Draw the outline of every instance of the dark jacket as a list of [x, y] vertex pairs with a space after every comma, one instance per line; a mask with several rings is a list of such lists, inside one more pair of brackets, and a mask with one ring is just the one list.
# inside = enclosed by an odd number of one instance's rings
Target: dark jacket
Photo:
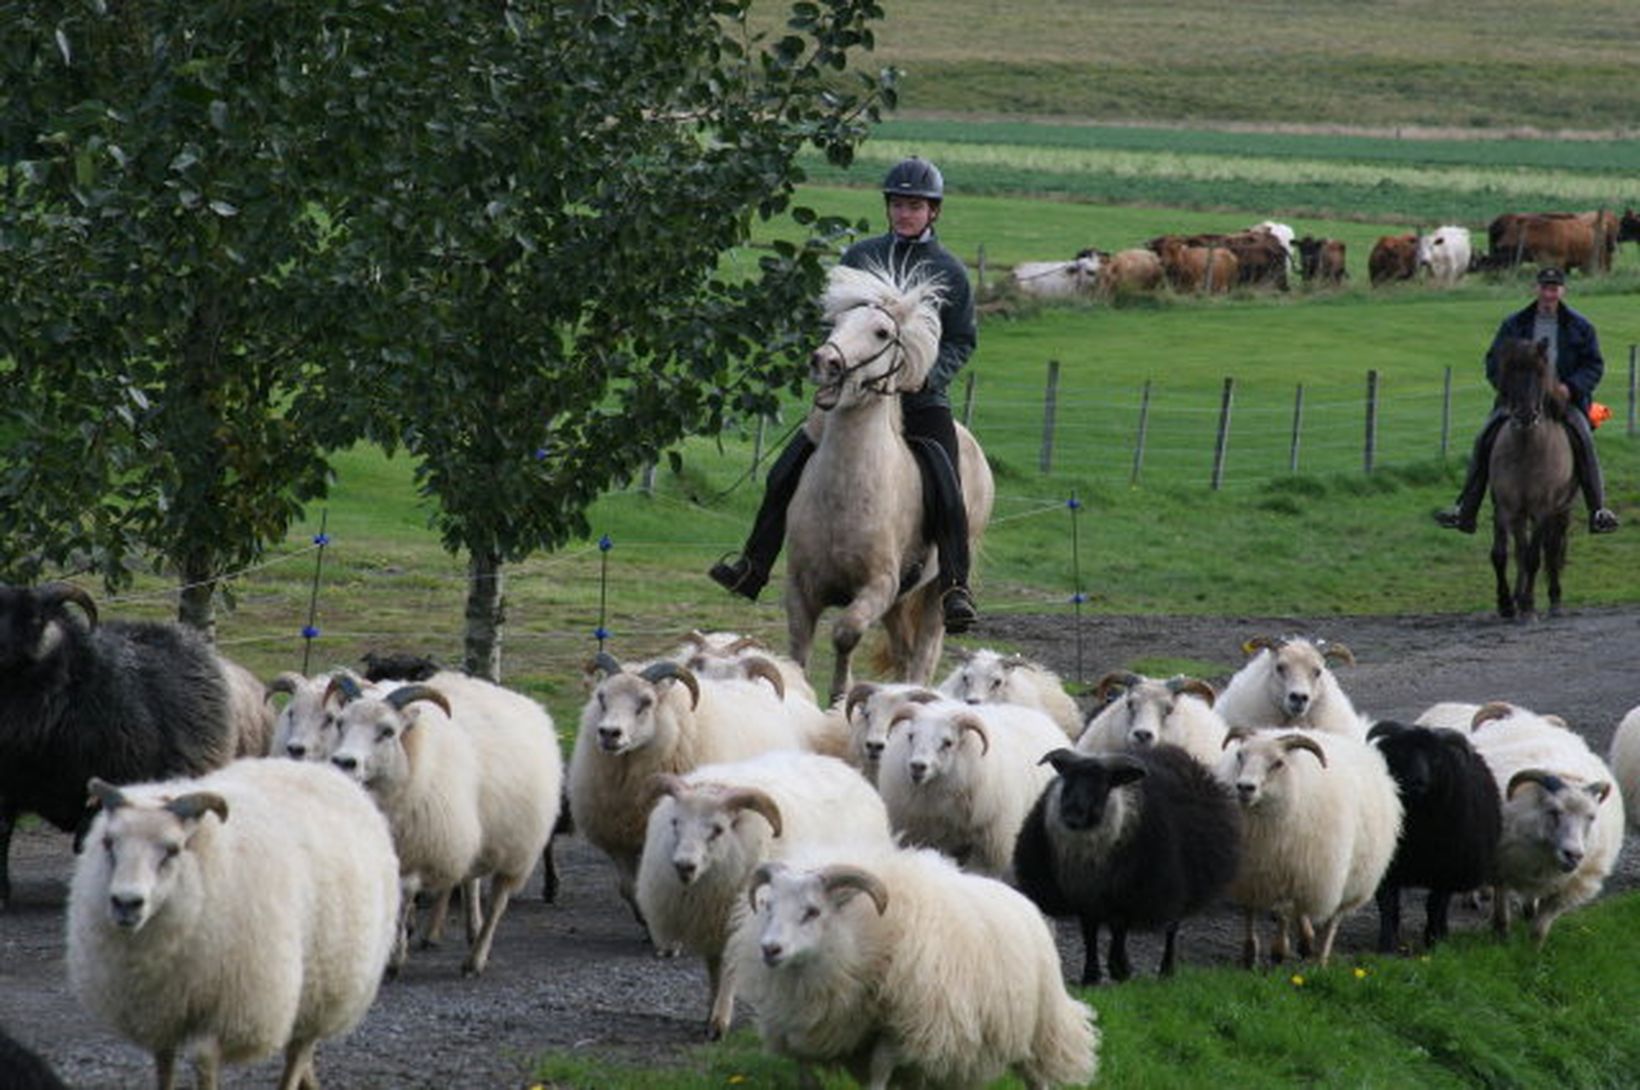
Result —
[[937, 357], [922, 390], [906, 396], [949, 404], [945, 390], [978, 344], [973, 297], [966, 270], [962, 263], [941, 246], [931, 230], [925, 240], [903, 240], [891, 232], [859, 241], [847, 249], [840, 260], [843, 265], [854, 268], [876, 265], [896, 272], [931, 263], [942, 283], [944, 297], [940, 309], [941, 333]]
[[[1604, 363], [1595, 329], [1587, 319], [1562, 302], [1558, 311], [1559, 328], [1556, 367], [1558, 378], [1569, 388], [1572, 402], [1587, 415], [1592, 396], [1603, 375]], [[1498, 361], [1497, 350], [1502, 342], [1513, 339], [1532, 340], [1537, 305], [1533, 303], [1503, 319], [1485, 358], [1487, 380], [1496, 388]]]

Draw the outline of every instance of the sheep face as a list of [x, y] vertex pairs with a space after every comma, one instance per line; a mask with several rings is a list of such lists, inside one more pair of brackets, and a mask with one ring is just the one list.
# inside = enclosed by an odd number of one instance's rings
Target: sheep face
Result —
[[797, 871], [780, 864], [766, 864], [759, 868], [750, 892], [762, 960], [770, 968], [799, 971], [807, 964], [822, 962], [824, 950], [836, 940], [831, 936], [849, 934], [847, 918], [857, 912], [883, 914], [888, 908], [888, 894], [881, 882], [869, 873], [847, 866], [834, 866], [815, 871]]
[[1444, 769], [1455, 767], [1454, 762], [1470, 761], [1473, 750], [1465, 736], [1453, 730], [1401, 725], [1391, 722], [1376, 724], [1368, 736], [1383, 754], [1405, 803], [1410, 806], [1429, 797], [1434, 786], [1441, 781]]
[[1326, 665], [1322, 655], [1313, 644], [1305, 640], [1291, 640], [1273, 652], [1273, 660], [1268, 682], [1271, 702], [1293, 720], [1305, 715], [1318, 695]]
[[731, 794], [723, 789], [708, 785], [699, 788], [680, 790], [670, 801], [670, 813], [660, 815], [669, 825], [669, 857], [681, 885], [690, 886], [715, 868], [728, 868], [743, 875], [761, 855], [770, 831], [768, 819], [743, 806], [734, 806]]
[[984, 649], [978, 651], [942, 685], [942, 691], [951, 699], [973, 705], [998, 702], [1004, 699], [1010, 668], [1019, 664], [1017, 660], [1005, 659], [995, 651]]
[[891, 725], [897, 737], [897, 758], [903, 757], [907, 774], [912, 783], [920, 786], [930, 784], [950, 774], [962, 757], [964, 746], [970, 747], [977, 754], [987, 747], [983, 726], [967, 716], [909, 713], [903, 708]]
[[1113, 714], [1118, 717], [1118, 725], [1124, 727], [1120, 732], [1127, 743], [1149, 747], [1178, 733], [1176, 728], [1170, 730], [1170, 721], [1180, 696], [1173, 692], [1165, 683], [1147, 679], [1140, 684], [1130, 688], [1118, 699], [1117, 710]]
[[413, 705], [398, 710], [384, 700], [365, 698], [356, 700], [342, 708], [336, 726], [338, 741], [330, 759], [335, 767], [374, 794], [380, 795], [410, 779], [410, 762], [404, 740], [414, 726], [421, 709]]
[[869, 683], [860, 683], [851, 693], [845, 707], [851, 730], [850, 747], [860, 766], [874, 782], [883, 754], [887, 746], [892, 718], [897, 711], [908, 702], [923, 703], [938, 699], [938, 695], [928, 689], [882, 686]]
[[618, 755], [638, 749], [653, 741], [659, 730], [658, 715], [668, 690], [676, 683], [670, 680], [651, 682], [635, 674], [621, 672], [606, 677], [597, 687], [583, 713], [581, 730], [592, 732], [599, 749], [607, 754]]
[[30, 670], [49, 656], [63, 640], [62, 623], [31, 589], [23, 587], [0, 586], [0, 668], [8, 672]]
[[101, 825], [101, 836], [93, 849], [104, 853], [109, 920], [116, 928], [135, 933], [162, 911], [178, 890], [198, 885], [197, 862], [189, 850], [207, 815], [213, 813], [225, 820], [227, 807], [218, 796], [201, 794], [173, 800], [163, 805], [128, 803], [122, 800], [109, 805]]
[[290, 699], [280, 711], [276, 719], [270, 755], [317, 762], [328, 761], [340, 741], [338, 715], [341, 705], [341, 693], [328, 692], [328, 679], [301, 679], [295, 685]]
[[1289, 735], [1250, 738], [1224, 756], [1217, 770], [1218, 778], [1232, 788], [1241, 807], [1247, 810], [1277, 811], [1287, 803], [1293, 762], [1318, 759], [1296, 751], [1304, 748], [1319, 753], [1319, 749], [1311, 739]]
[[1146, 769], [1132, 758], [1124, 755], [1081, 755], [1069, 750], [1057, 750], [1048, 757], [1060, 775], [1053, 807], [1059, 824], [1072, 832], [1086, 832], [1097, 829], [1105, 823], [1108, 810], [1121, 809], [1121, 787], [1144, 778]]
[[1505, 821], [1513, 841], [1530, 844], [1538, 851], [1550, 857], [1554, 866], [1569, 875], [1581, 864], [1586, 853], [1588, 838], [1599, 807], [1609, 793], [1610, 785], [1606, 783], [1586, 784], [1572, 783], [1555, 776], [1545, 776], [1542, 780], [1517, 786], [1505, 806]]

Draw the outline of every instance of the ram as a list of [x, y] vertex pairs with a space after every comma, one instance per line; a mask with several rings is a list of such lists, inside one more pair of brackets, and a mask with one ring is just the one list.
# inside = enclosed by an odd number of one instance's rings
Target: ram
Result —
[[874, 785], [878, 783], [882, 755], [887, 746], [890, 722], [894, 714], [907, 703], [929, 703], [941, 699], [937, 692], [923, 686], [905, 683], [885, 683], [861, 682], [853, 686], [844, 702], [844, 718], [850, 729], [850, 740], [845, 757]]
[[[32, 812], [79, 839], [91, 818], [86, 806], [85, 783], [94, 775], [112, 782], [133, 782], [204, 773], [240, 756], [265, 754], [272, 722], [259, 681], [218, 655], [195, 631], [171, 623], [111, 621], [101, 624], [91, 595], [65, 582], [36, 587], [0, 586], [0, 809], [0, 909], [10, 900], [9, 847], [16, 817]], [[72, 604], [84, 612], [83, 622], [68, 608]]]
[[655, 777], [659, 800], [650, 812], [636, 886], [636, 898], [656, 945], [663, 948], [679, 947], [705, 957], [711, 1000], [706, 1035], [715, 1041], [728, 1031], [734, 1008], [734, 981], [723, 970], [723, 955], [734, 914], [758, 865], [827, 842], [859, 848], [889, 847], [892, 843], [887, 815], [880, 797], [853, 768], [832, 757], [782, 750], [731, 763], [703, 766], [681, 777], [663, 772]]
[[1105, 675], [1094, 692], [1101, 708], [1089, 720], [1075, 747], [1081, 753], [1115, 752], [1130, 745], [1143, 746], [1166, 742], [1178, 746], [1209, 768], [1218, 764], [1228, 726], [1214, 709], [1215, 695], [1211, 686], [1199, 679], [1181, 676], [1160, 680], [1125, 671]]
[[689, 669], [697, 679], [728, 680], [765, 680], [781, 699], [785, 712], [802, 735], [804, 749], [844, 759], [849, 752], [850, 732], [845, 717], [837, 708], [822, 708], [800, 665], [790, 658], [765, 650], [756, 639], [730, 632], [704, 633], [697, 629], [690, 632], [684, 643], [668, 657]]
[[1380, 750], [1396, 782], [1404, 809], [1404, 822], [1394, 857], [1376, 892], [1380, 923], [1378, 950], [1390, 954], [1399, 946], [1401, 890], [1411, 887], [1427, 889], [1424, 937], [1426, 948], [1443, 939], [1449, 931], [1449, 906], [1452, 895], [1475, 890], [1494, 881], [1502, 818], [1499, 791], [1485, 760], [1473, 749], [1465, 732], [1381, 720], [1370, 729], [1367, 739]]
[[398, 869], [387, 824], [363, 791], [328, 766], [279, 759], [243, 760], [199, 779], [115, 787], [93, 778], [89, 788], [102, 807], [88, 834], [95, 848], [78, 856], [67, 909], [67, 964], [70, 983], [80, 1001], [129, 1039], [154, 1053], [161, 1090], [172, 1086], [178, 1051], [195, 1046], [200, 1086], [215, 1087], [219, 1064], [248, 1061], [284, 1049], [283, 1090], [316, 1086], [312, 1060], [317, 1042], [353, 1028], [372, 1004], [393, 942], [399, 902]]
[[1202, 910], [1224, 891], [1237, 869], [1241, 848], [1241, 817], [1233, 797], [1202, 764], [1179, 747], [1165, 744], [1128, 747], [1116, 753], [1087, 755], [1063, 748], [1044, 757], [1059, 774], [1036, 803], [1021, 829], [1014, 855], [1015, 884], [1049, 916], [1079, 918], [1085, 949], [1083, 986], [1101, 981], [1098, 940], [1102, 925], [1110, 930], [1109, 969], [1116, 981], [1132, 976], [1125, 942], [1130, 929], [1164, 929], [1164, 950], [1159, 972], [1165, 976], [1174, 972], [1179, 921]]
[[[1325, 966], [1342, 918], [1372, 898], [1393, 856], [1402, 820], [1402, 807], [1395, 783], [1379, 751], [1365, 743], [1343, 736], [1307, 731], [1249, 731], [1233, 728], [1216, 775], [1234, 790], [1243, 814], [1244, 837], [1241, 864], [1228, 892], [1245, 913], [1244, 965], [1254, 967], [1260, 954], [1253, 921], [1260, 911], [1276, 912], [1279, 922], [1271, 957], [1278, 961], [1286, 956], [1289, 927], [1299, 925], [1301, 956], [1314, 952]], [[1318, 950], [1315, 944], [1315, 923], [1324, 928]]]
[[1003, 655], [992, 649], [981, 649], [965, 655], [959, 653], [960, 662], [938, 686], [938, 691], [951, 699], [970, 704], [1016, 704], [1042, 711], [1055, 721], [1073, 741], [1083, 728], [1081, 711], [1073, 698], [1066, 692], [1061, 678], [1049, 668], [1018, 655]]
[[764, 681], [700, 680], [688, 668], [668, 659], [628, 669], [607, 653], [600, 653], [592, 666], [601, 677], [583, 710], [569, 768], [569, 802], [575, 827], [595, 847], [607, 854], [616, 865], [619, 892], [641, 922], [643, 917], [634, 896], [635, 878], [645, 839], [648, 811], [653, 801], [652, 778], [656, 773], [684, 774], [701, 765], [742, 759], [773, 750], [803, 748], [803, 737], [785, 713], [779, 696]]
[[1261, 636], [1247, 640], [1242, 649], [1252, 657], [1232, 676], [1219, 695], [1214, 708], [1231, 728], [1299, 727], [1363, 740], [1368, 723], [1359, 715], [1329, 666], [1333, 662], [1354, 665], [1354, 656], [1346, 645], [1293, 636], [1279, 639]]
[[1053, 776], [1053, 771], [1039, 763], [1046, 754], [1065, 745], [1064, 733], [1040, 711], [1012, 705], [965, 705], [943, 699], [929, 704], [905, 704], [891, 717], [889, 745], [883, 757], [878, 784], [893, 828], [908, 844], [940, 849], [970, 870], [993, 876], [1003, 875], [1011, 865], [1016, 838], [1027, 813]]
[[818, 855], [760, 866], [750, 892], [752, 911], [733, 933], [729, 955], [736, 975], [754, 1008], [765, 1047], [799, 1061], [801, 1086], [816, 1085], [810, 1065], [840, 1065], [871, 1090], [895, 1086], [971, 1087], [988, 1083], [1011, 1068], [1029, 1088], [1088, 1084], [1096, 1073], [1099, 1035], [1092, 1010], [1066, 993], [1052, 933], [1031, 901], [998, 881], [964, 873], [932, 850]]
[[267, 755], [288, 757], [292, 759], [327, 763], [338, 741], [337, 718], [345, 699], [343, 690], [332, 684], [333, 677], [344, 675], [352, 681], [356, 692], [377, 692], [375, 685], [344, 669], [311, 678], [292, 671], [281, 672], [266, 685], [266, 697], [270, 702], [275, 695], [286, 694], [289, 698], [277, 713]]

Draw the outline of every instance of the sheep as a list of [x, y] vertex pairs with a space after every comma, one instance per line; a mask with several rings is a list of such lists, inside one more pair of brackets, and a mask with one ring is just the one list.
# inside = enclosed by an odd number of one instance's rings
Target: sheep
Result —
[[1274, 910], [1280, 920], [1271, 956], [1278, 961], [1286, 956], [1288, 930], [1295, 917], [1300, 926], [1302, 955], [1314, 950], [1314, 922], [1324, 926], [1317, 959], [1326, 965], [1341, 919], [1372, 898], [1393, 856], [1404, 814], [1395, 783], [1378, 749], [1345, 736], [1304, 731], [1251, 731], [1232, 729], [1216, 775], [1235, 790], [1242, 809], [1244, 837], [1241, 864], [1228, 892], [1245, 913], [1243, 964], [1250, 968], [1257, 964], [1259, 949], [1253, 921], [1258, 910]]
[[158, 1087], [171, 1088], [177, 1051], [195, 1045], [199, 1086], [215, 1087], [220, 1064], [251, 1061], [283, 1047], [282, 1090], [318, 1086], [312, 1062], [318, 1040], [346, 1032], [359, 1022], [373, 1001], [392, 945], [399, 904], [397, 865], [387, 824], [365, 793], [329, 766], [265, 757], [243, 760], [200, 778], [115, 787], [93, 777], [88, 787], [101, 806], [88, 834], [95, 848], [78, 857], [69, 892], [66, 957], [70, 984], [80, 1001], [132, 1041], [154, 1053]]
[[883, 756], [878, 784], [894, 830], [910, 844], [941, 849], [968, 869], [995, 877], [1004, 874], [1011, 863], [1017, 834], [1030, 808], [1054, 774], [1038, 763], [1047, 753], [1065, 745], [1064, 733], [1043, 712], [1012, 705], [965, 705], [943, 700], [925, 704], [907, 703], [891, 716], [889, 744]]
[[70, 1090], [44, 1060], [10, 1035], [4, 1027], [0, 1025], [0, 1071], [6, 1078], [4, 1084], [7, 1090]]
[[618, 891], [641, 924], [643, 918], [634, 896], [637, 867], [645, 839], [652, 776], [656, 773], [683, 774], [703, 764], [736, 760], [779, 749], [801, 749], [803, 740], [771, 687], [763, 682], [699, 679], [687, 668], [666, 659], [640, 668], [627, 668], [607, 653], [599, 653], [593, 667], [602, 675], [584, 709], [570, 761], [568, 794], [573, 823], [590, 843], [610, 857], [617, 870]]
[[1356, 660], [1347, 645], [1293, 636], [1280, 639], [1253, 637], [1242, 648], [1251, 658], [1232, 676], [1219, 695], [1215, 708], [1230, 727], [1300, 727], [1363, 740], [1368, 725], [1355, 709], [1328, 665], [1335, 660], [1352, 666]]
[[728, 957], [755, 1010], [765, 1048], [799, 1061], [802, 1085], [814, 1085], [810, 1064], [841, 1065], [870, 1090], [896, 1085], [968, 1087], [987, 1083], [1010, 1068], [1032, 1089], [1087, 1084], [1096, 1075], [1099, 1035], [1093, 1010], [1066, 994], [1054, 940], [1045, 920], [1027, 898], [995, 880], [964, 873], [934, 851], [896, 851], [813, 856], [759, 867], [750, 892], [751, 912], [733, 932]]
[[1097, 944], [1101, 924], [1110, 927], [1110, 975], [1120, 982], [1132, 975], [1125, 942], [1130, 928], [1164, 928], [1165, 936], [1160, 972], [1165, 977], [1174, 971], [1179, 921], [1203, 909], [1223, 892], [1236, 872], [1241, 848], [1241, 815], [1229, 791], [1197, 760], [1181, 748], [1163, 743], [1092, 756], [1061, 748], [1043, 758], [1059, 773], [1028, 814], [1015, 845], [1014, 866], [1017, 886], [1048, 915], [1079, 917], [1086, 953], [1081, 982], [1086, 987], [1102, 979]]
[[292, 671], [281, 672], [266, 684], [266, 698], [270, 701], [277, 694], [288, 694], [290, 698], [277, 713], [273, 731], [266, 755], [323, 763], [327, 763], [338, 741], [337, 716], [345, 698], [342, 689], [332, 685], [332, 678], [344, 673], [359, 691], [377, 692], [376, 686], [364, 682], [349, 671], [339, 670], [331, 674], [308, 677]]
[[1556, 918], [1598, 895], [1621, 850], [1624, 827], [1624, 801], [1606, 765], [1577, 734], [1527, 710], [1494, 703], [1483, 706], [1476, 714], [1470, 741], [1489, 766], [1503, 796], [1502, 832], [1498, 850], [1497, 879], [1493, 902], [1493, 927], [1500, 934], [1508, 933], [1511, 891], [1536, 904], [1531, 931], [1536, 944], [1542, 947]]
[[[238, 723], [232, 715], [244, 710], [243, 673], [218, 655], [195, 631], [171, 623], [111, 621], [99, 625], [96, 606], [88, 593], [64, 582], [32, 588], [0, 585], [0, 833], [0, 910], [10, 902], [9, 853], [14, 820], [23, 812], [35, 813], [63, 831], [76, 833], [76, 848], [90, 820], [83, 787], [91, 776], [130, 782], [204, 773], [239, 756], [264, 752], [272, 715], [263, 707], [259, 682], [249, 719]], [[67, 608], [72, 604], [84, 611], [83, 623]]]
[[851, 767], [832, 757], [781, 750], [741, 761], [703, 766], [682, 777], [663, 772], [655, 776], [659, 802], [650, 811], [636, 885], [636, 898], [658, 947], [682, 947], [705, 957], [711, 998], [706, 1037], [716, 1041], [727, 1031], [734, 1012], [734, 981], [723, 972], [723, 954], [736, 909], [757, 865], [810, 845], [829, 842], [858, 848], [889, 847], [892, 842], [887, 814], [880, 797]]
[[1048, 714], [1073, 741], [1082, 730], [1082, 715], [1074, 699], [1066, 692], [1059, 676], [1049, 668], [1018, 655], [1005, 656], [991, 649], [981, 649], [959, 657], [963, 659], [938, 686], [938, 692], [955, 700], [971, 704], [1011, 703], [1038, 709]]
[[822, 708], [801, 666], [792, 658], [765, 650], [756, 639], [729, 632], [704, 633], [697, 629], [690, 632], [685, 642], [668, 657], [686, 667], [699, 679], [732, 680], [766, 680], [780, 698], [788, 715], [802, 734], [804, 749], [839, 758], [847, 758], [850, 742], [850, 729], [843, 715], [835, 709]]
[[1498, 788], [1484, 759], [1472, 747], [1464, 732], [1380, 720], [1368, 732], [1368, 741], [1377, 746], [1398, 786], [1404, 810], [1404, 821], [1399, 844], [1376, 893], [1380, 924], [1378, 950], [1390, 954], [1398, 946], [1400, 925], [1400, 891], [1408, 886], [1428, 889], [1424, 942], [1428, 948], [1448, 934], [1448, 908], [1452, 894], [1475, 890], [1494, 881], [1502, 818]]
[[1614, 734], [1607, 758], [1626, 805], [1629, 825], [1640, 830], [1640, 707], [1635, 707], [1625, 715]]
[[844, 702], [844, 718], [850, 729], [850, 741], [845, 757], [875, 786], [878, 782], [882, 755], [887, 745], [890, 719], [899, 708], [908, 702], [927, 703], [941, 699], [938, 693], [923, 686], [906, 683], [883, 683], [859, 682], [851, 689]]
[[1129, 672], [1113, 672], [1102, 679], [1094, 692], [1102, 704], [1076, 742], [1076, 751], [1087, 754], [1116, 751], [1128, 745], [1148, 745], [1164, 742], [1179, 746], [1210, 769], [1217, 764], [1228, 727], [1214, 708], [1215, 695], [1211, 686], [1199, 679], [1177, 676], [1164, 681]]

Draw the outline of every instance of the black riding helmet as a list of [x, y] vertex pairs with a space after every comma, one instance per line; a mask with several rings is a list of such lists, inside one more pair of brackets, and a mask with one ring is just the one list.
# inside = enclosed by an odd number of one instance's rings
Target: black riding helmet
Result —
[[882, 187], [885, 197], [900, 196], [920, 197], [936, 203], [943, 200], [943, 178], [940, 172], [932, 163], [918, 157], [909, 157], [895, 164], [885, 176]]

